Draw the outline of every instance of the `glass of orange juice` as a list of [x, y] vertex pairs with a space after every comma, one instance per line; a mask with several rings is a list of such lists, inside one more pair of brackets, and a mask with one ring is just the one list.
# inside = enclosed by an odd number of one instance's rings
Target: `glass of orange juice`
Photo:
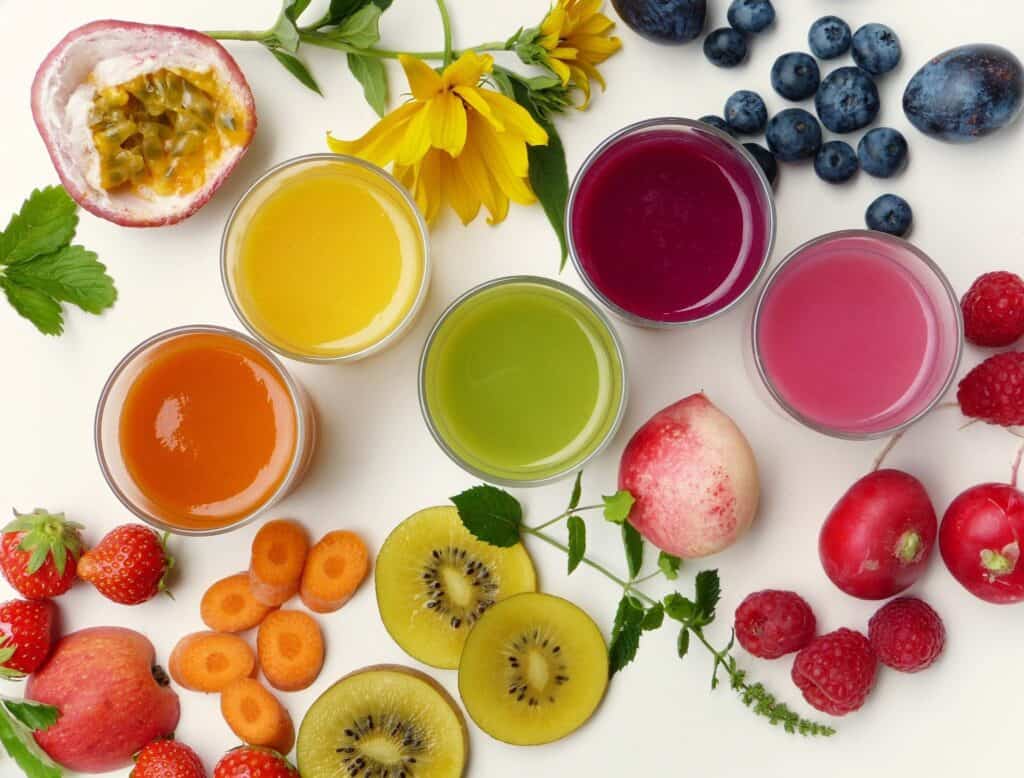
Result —
[[422, 305], [428, 286], [430, 265], [427, 227], [408, 192], [385, 171], [360, 159], [334, 154], [316, 154], [291, 159], [271, 169], [252, 185], [235, 206], [225, 229], [221, 246], [222, 277], [231, 306], [248, 331], [279, 354], [310, 362], [352, 361], [369, 355], [395, 341], [410, 325]]
[[241, 526], [282, 499], [301, 480], [315, 447], [316, 427], [314, 412], [305, 393], [268, 349], [246, 335], [221, 327], [199, 325], [175, 328], [155, 335], [131, 350], [114, 369], [101, 394], [95, 420], [95, 442], [102, 473], [119, 500], [136, 515], [158, 529], [189, 535], [215, 534]]

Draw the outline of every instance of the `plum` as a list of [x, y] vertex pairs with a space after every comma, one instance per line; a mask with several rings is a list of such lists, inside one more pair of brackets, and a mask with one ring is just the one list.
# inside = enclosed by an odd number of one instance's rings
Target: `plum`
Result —
[[888, 598], [910, 587], [923, 573], [932, 553], [938, 529], [936, 513], [929, 497], [922, 484], [912, 476], [899, 470], [885, 469], [872, 472], [857, 481], [843, 496], [828, 515], [819, 537], [819, 555], [826, 574], [843, 591], [855, 597], [872, 600]]
[[1024, 105], [1024, 67], [1015, 55], [1002, 47], [986, 44], [973, 44], [952, 49], [937, 56], [924, 65], [910, 81], [903, 96], [904, 111], [912, 124], [925, 134], [948, 142], [963, 143], [976, 141], [1008, 125], [1019, 116]]
[[760, 490], [757, 464], [749, 443], [735, 423], [702, 394], [695, 394], [668, 407], [656, 414], [636, 432], [626, 447], [620, 462], [619, 488], [630, 491], [636, 501], [630, 516], [631, 523], [646, 539], [665, 552], [684, 558], [698, 558], [718, 552], [730, 546], [746, 532], [756, 515]]
[[706, 14], [706, 0], [612, 0], [613, 6], [625, 24], [638, 34], [657, 43], [678, 44], [689, 42], [700, 36], [704, 29]]

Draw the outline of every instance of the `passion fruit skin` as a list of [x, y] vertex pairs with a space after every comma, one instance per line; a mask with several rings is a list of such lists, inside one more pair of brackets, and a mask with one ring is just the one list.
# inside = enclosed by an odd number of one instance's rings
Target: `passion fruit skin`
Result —
[[[247, 151], [257, 128], [257, 115], [252, 92], [238, 64], [221, 44], [203, 33], [190, 29], [117, 20], [98, 20], [72, 30], [48, 54], [38, 69], [31, 89], [31, 103], [33, 118], [64, 188], [81, 207], [99, 217], [122, 226], [133, 227], [156, 227], [174, 224], [188, 218], [208, 202]], [[114, 195], [89, 183], [85, 167], [96, 151], [71, 136], [67, 122], [69, 98], [89, 78], [96, 66], [113, 57], [127, 57], [133, 66], [157, 71], [170, 56], [181, 56], [212, 69], [240, 106], [248, 121], [248, 136], [243, 143], [227, 149], [207, 170], [208, 175], [203, 185], [187, 195], [146, 198], [136, 195]]]

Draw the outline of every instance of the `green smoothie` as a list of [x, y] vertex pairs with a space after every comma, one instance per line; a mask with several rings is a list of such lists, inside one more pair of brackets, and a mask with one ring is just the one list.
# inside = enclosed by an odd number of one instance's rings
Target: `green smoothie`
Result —
[[421, 383], [424, 410], [439, 442], [459, 463], [491, 481], [517, 483], [541, 481], [573, 471], [599, 449], [614, 432], [624, 400], [624, 370], [618, 345], [608, 323], [584, 298], [563, 285], [538, 278], [510, 278], [481, 287], [454, 305], [439, 323], [426, 348]]

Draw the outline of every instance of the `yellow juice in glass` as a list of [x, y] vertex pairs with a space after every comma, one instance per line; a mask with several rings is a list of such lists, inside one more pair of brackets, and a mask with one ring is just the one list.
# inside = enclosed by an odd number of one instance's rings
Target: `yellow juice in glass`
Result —
[[384, 172], [359, 160], [331, 155], [317, 155], [295, 159], [272, 170], [244, 195], [229, 222], [222, 250], [225, 280], [233, 305], [245, 325], [274, 349], [286, 355], [314, 361], [352, 359], [367, 355], [388, 343], [410, 322], [423, 300], [428, 272], [426, 229], [407, 193]]

